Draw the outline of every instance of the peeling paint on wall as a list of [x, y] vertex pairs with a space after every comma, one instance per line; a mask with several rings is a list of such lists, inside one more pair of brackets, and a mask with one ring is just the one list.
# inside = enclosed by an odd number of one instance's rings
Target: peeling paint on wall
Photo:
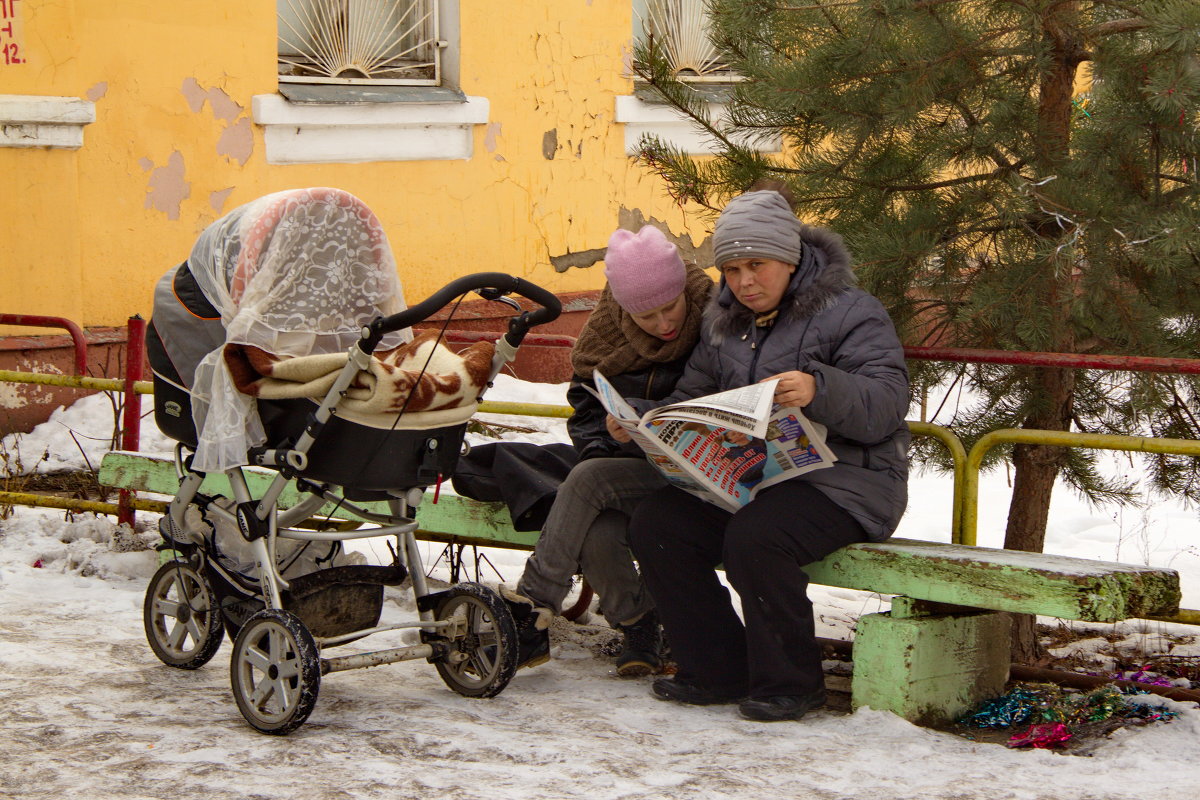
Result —
[[107, 94], [108, 86], [107, 80], [96, 84], [87, 90], [85, 94], [86, 98], [92, 102], [97, 102]]
[[220, 137], [217, 144], [217, 153], [237, 161], [244, 166], [253, 152], [254, 142], [253, 133], [248, 116], [225, 128]]
[[230, 122], [238, 118], [243, 111], [243, 107], [232, 99], [221, 89], [215, 87], [209, 89], [207, 95], [213, 115], [217, 119]]
[[0, 408], [5, 409], [17, 409], [22, 408], [28, 405], [30, 401], [26, 397], [21, 384], [11, 383], [0, 383]]
[[210, 205], [218, 215], [222, 214], [225, 205], [230, 195], [233, 191], [235, 187], [229, 187], [222, 190], [211, 192], [209, 196]]
[[589, 268], [605, 258], [607, 247], [602, 247], [550, 257], [550, 261], [556, 271], [561, 273], [572, 267], [579, 268]]
[[543, 136], [542, 151], [544, 158], [551, 161], [555, 156], [558, 146], [558, 134], [556, 129], [552, 129], [545, 132]]
[[501, 123], [494, 122], [487, 125], [484, 143], [485, 149], [490, 153], [494, 153], [497, 145], [496, 141], [498, 136], [502, 135]]
[[217, 143], [216, 150], [218, 156], [225, 156], [237, 161], [241, 165], [245, 165], [253, 153], [254, 141], [251, 123], [249, 116], [239, 119], [244, 110], [243, 106], [235, 101], [223, 90], [218, 87], [205, 88], [198, 83], [195, 78], [189, 77], [183, 81], [180, 89], [193, 113], [199, 113], [207, 103], [215, 119], [229, 123], [223, 130]]
[[139, 165], [144, 172], [148, 171], [154, 166], [152, 161], [149, 158], [143, 157], [138, 160]]
[[648, 224], [657, 228], [678, 247], [681, 256], [685, 262], [692, 262], [703, 268], [713, 267], [714, 259], [711, 240], [711, 235], [705, 237], [699, 246], [694, 245], [690, 236], [686, 234], [675, 235], [666, 222], [652, 217], [647, 219], [640, 209], [631, 209], [621, 206], [618, 215], [618, 227], [636, 232]]
[[194, 78], [188, 77], [183, 82], [181, 90], [191, 110], [195, 113], [201, 111], [207, 99], [207, 91], [201, 87]]
[[[704, 268], [712, 266], [713, 260], [711, 236], [705, 238], [701, 245], [695, 246], [688, 234], [674, 235], [667, 222], [652, 217], [647, 219], [640, 209], [630, 209], [623, 206], [619, 210], [617, 227], [635, 232], [648, 225], [658, 228], [671, 241], [678, 247], [681, 256], [685, 262], [693, 262]], [[589, 268], [605, 258], [606, 247], [596, 248], [549, 257], [550, 262], [556, 271], [562, 273], [571, 268]]]
[[145, 208], [149, 209], [153, 208], [166, 214], [169, 220], [178, 220], [180, 216], [180, 208], [182, 201], [190, 196], [190, 183], [184, 179], [185, 169], [184, 160], [179, 151], [174, 151], [169, 158], [166, 166], [154, 169], [150, 174], [145, 203]]

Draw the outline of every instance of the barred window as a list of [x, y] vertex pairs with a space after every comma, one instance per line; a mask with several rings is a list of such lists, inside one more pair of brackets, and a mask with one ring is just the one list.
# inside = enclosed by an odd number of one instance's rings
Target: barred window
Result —
[[677, 77], [683, 80], [700, 82], [711, 81], [726, 82], [736, 77], [725, 62], [724, 56], [710, 41], [711, 22], [704, 0], [633, 0], [635, 37], [642, 42], [654, 41], [659, 44], [672, 66]]
[[439, 4], [437, 0], [277, 0], [279, 81], [287, 83], [406, 85], [441, 85], [441, 51], [446, 43], [439, 38]]

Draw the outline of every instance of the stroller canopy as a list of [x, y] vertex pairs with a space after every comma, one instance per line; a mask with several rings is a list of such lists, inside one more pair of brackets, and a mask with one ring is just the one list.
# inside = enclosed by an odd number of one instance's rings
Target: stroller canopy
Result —
[[[226, 344], [249, 345], [281, 358], [344, 352], [358, 339], [361, 327], [379, 315], [391, 315], [405, 308], [396, 265], [380, 221], [358, 198], [336, 188], [311, 188], [274, 193], [237, 208], [211, 224], [200, 234], [186, 264], [204, 295], [219, 312], [225, 341], [204, 355], [195, 368], [191, 389], [194, 420], [199, 437], [194, 466], [200, 471], [218, 471], [247, 463], [247, 449], [266, 440], [254, 399], [238, 390], [222, 355]], [[410, 329], [386, 337], [381, 348], [395, 347], [412, 339]]]

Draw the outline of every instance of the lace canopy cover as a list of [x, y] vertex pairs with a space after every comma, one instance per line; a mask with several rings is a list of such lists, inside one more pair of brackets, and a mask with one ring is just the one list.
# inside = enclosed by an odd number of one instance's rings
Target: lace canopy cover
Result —
[[[396, 265], [380, 221], [361, 201], [344, 191], [328, 188], [312, 188], [271, 194], [231, 211], [202, 231], [187, 262], [205, 296], [220, 312], [228, 344], [252, 345], [278, 357], [295, 357], [346, 351], [358, 338], [361, 327], [379, 315], [391, 315], [405, 308]], [[265, 433], [253, 398], [237, 390], [219, 347], [206, 355], [197, 368], [192, 393], [193, 417], [199, 437], [194, 466], [199, 471], [219, 471], [246, 464], [247, 449], [265, 442]], [[393, 348], [413, 338], [410, 329], [386, 336], [380, 348]]]

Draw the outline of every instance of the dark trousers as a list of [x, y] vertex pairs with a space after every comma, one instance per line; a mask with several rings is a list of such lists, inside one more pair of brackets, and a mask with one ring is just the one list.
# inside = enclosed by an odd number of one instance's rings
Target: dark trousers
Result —
[[[717, 691], [760, 697], [809, 694], [823, 686], [820, 649], [816, 642], [812, 605], [807, 596], [808, 578], [800, 567], [820, 559], [842, 546], [868, 539], [859, 522], [806, 482], [792, 480], [764, 490], [752, 502], [733, 514], [673, 487], [653, 494], [639, 505], [630, 522], [630, 542], [679, 667], [678, 677]], [[719, 581], [715, 568], [721, 563], [740, 598], [745, 624], [739, 619], [727, 588]]]

